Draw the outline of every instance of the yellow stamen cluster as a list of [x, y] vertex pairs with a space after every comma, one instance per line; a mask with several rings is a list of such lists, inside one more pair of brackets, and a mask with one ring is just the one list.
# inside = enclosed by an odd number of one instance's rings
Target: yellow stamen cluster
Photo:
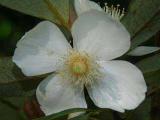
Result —
[[105, 12], [112, 16], [112, 18], [116, 19], [117, 20], [121, 20], [125, 14], [125, 11], [123, 7], [123, 10], [121, 10], [119, 9], [120, 5], [118, 3], [117, 7], [114, 7], [113, 5], [110, 7], [109, 8], [106, 2], [105, 5], [103, 9], [105, 10]]
[[74, 85], [79, 85], [77, 86], [83, 87], [85, 85], [91, 85], [97, 79], [100, 77], [101, 77], [100, 69], [99, 65], [95, 62], [94, 58], [90, 56], [86, 53], [82, 52], [81, 53], [77, 51], [71, 50], [73, 51], [70, 51], [68, 56], [65, 59], [63, 69], [59, 71], [60, 75], [62, 76], [65, 81], [69, 82]]

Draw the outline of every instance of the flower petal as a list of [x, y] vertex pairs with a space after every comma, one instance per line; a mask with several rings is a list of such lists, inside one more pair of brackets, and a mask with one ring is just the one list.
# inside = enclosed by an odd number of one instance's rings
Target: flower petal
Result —
[[64, 36], [55, 24], [52, 23], [47, 21], [46, 21], [39, 23], [37, 26], [30, 31], [26, 33], [18, 43], [13, 57], [13, 61], [20, 67], [25, 75], [30, 76], [38, 75], [47, 73], [52, 72], [57, 69], [56, 68], [57, 62], [59, 61], [60, 57], [61, 56], [66, 54], [67, 52], [71, 47], [67, 41]]
[[95, 9], [96, 10], [103, 11], [101, 7], [96, 3], [92, 1], [86, 0], [75, 0], [74, 3], [75, 1], [74, 5], [75, 3], [75, 9], [78, 16], [83, 13], [88, 11], [91, 10]]
[[86, 108], [87, 106], [85, 101], [84, 94], [83, 90], [79, 88], [74, 88], [70, 85], [68, 84], [64, 84], [60, 76], [58, 75], [51, 75], [43, 81], [42, 81], [37, 89], [36, 93], [39, 104], [40, 103], [42, 111], [47, 115], [48, 115], [62, 111], [67, 109], [76, 108]]
[[79, 17], [75, 22], [73, 25], [72, 29], [72, 33], [74, 42], [74, 47], [81, 51], [85, 51], [91, 54], [95, 55], [101, 60], [109, 60], [113, 59], [122, 55], [129, 50], [130, 46], [130, 36], [128, 32], [120, 22], [113, 19], [108, 15], [106, 13], [95, 10], [90, 10], [92, 11], [86, 12], [80, 16]]
[[90, 96], [96, 105], [103, 108], [109, 108], [123, 113], [126, 108], [128, 110], [136, 108], [144, 99], [145, 97], [145, 93], [147, 89], [146, 84], [144, 80], [143, 76], [140, 70], [135, 66], [128, 62], [124, 61], [113, 60], [115, 61], [111, 61], [105, 62], [103, 61], [99, 62], [100, 65], [103, 69], [104, 74], [105, 72], [105, 77], [99, 80], [98, 80], [97, 84], [95, 84], [87, 88]]
[[160, 47], [156, 47], [146, 46], [140, 46], [136, 48], [129, 52], [128, 55], [133, 56], [141, 56], [145, 55], [150, 54], [159, 50], [160, 50]]

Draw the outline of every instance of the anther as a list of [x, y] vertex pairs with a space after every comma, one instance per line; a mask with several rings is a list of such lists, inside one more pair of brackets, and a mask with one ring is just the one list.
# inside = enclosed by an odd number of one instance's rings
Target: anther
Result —
[[125, 9], [123, 7], [123, 10], [120, 10], [119, 6], [120, 8], [120, 6], [118, 3], [116, 7], [113, 6], [113, 4], [110, 8], [106, 2], [104, 8], [103, 6], [104, 11], [108, 14], [113, 18], [116, 20], [121, 20], [123, 17], [125, 13]]

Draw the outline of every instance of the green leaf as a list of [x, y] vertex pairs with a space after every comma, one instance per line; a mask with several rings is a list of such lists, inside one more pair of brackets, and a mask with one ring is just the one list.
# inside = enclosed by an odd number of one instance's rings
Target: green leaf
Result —
[[87, 114], [83, 114], [73, 118], [69, 119], [70, 120], [89, 120], [90, 116], [94, 113], [85, 113]]
[[148, 85], [148, 87], [150, 87], [151, 88], [149, 92], [148, 90], [149, 94], [151, 94], [156, 91], [159, 90], [160, 90], [160, 70], [150, 73], [144, 75], [146, 81]]
[[160, 29], [160, 13], [152, 19], [151, 20], [143, 29], [143, 30], [136, 35], [132, 40], [131, 50], [132, 49], [133, 49], [137, 47], [139, 45], [147, 41], [147, 40], [151, 40], [149, 39], [156, 34]]
[[22, 73], [19, 68], [18, 69], [14, 63], [13, 63], [11, 58], [9, 57], [3, 57], [1, 58], [0, 59], [0, 96], [22, 96], [26, 95], [28, 96], [33, 95], [34, 91], [38, 85], [41, 80], [44, 79], [44, 76], [36, 77], [25, 77]]
[[[156, 54], [158, 55], [151, 56], [142, 60], [136, 64], [141, 70], [143, 72], [145, 80], [148, 86], [149, 90], [148, 90], [150, 95], [150, 92], [153, 91], [152, 89], [153, 89], [157, 90], [155, 89], [160, 88], [160, 54]], [[150, 88], [152, 90], [150, 91]]]
[[3, 85], [5, 84], [0, 85], [0, 96], [3, 97], [14, 97], [27, 96], [31, 96], [35, 95], [35, 90], [24, 90], [22, 86], [18, 83], [14, 83], [16, 84], [7, 84]]
[[1, 57], [0, 60], [0, 84], [6, 84], [18, 82], [32, 80], [34, 81], [35, 79], [35, 81], [41, 79], [45, 78], [46, 75], [39, 76], [35, 77], [28, 77], [24, 76], [24, 75], [21, 71], [13, 62], [11, 57]]
[[114, 120], [114, 118], [113, 111], [104, 109], [102, 109], [102, 111], [94, 118], [97, 118], [99, 120]]
[[54, 120], [61, 117], [68, 115], [71, 113], [77, 112], [81, 112], [86, 111], [86, 109], [76, 108], [72, 109], [71, 109], [60, 112], [55, 114], [44, 117], [38, 118], [33, 120]]
[[19, 82], [17, 81], [27, 80], [27, 76], [26, 78], [21, 72], [15, 65], [12, 61], [12, 58], [10, 57], [2, 57], [4, 58], [0, 58], [0, 84], [5, 84], [13, 82]]
[[159, 103], [160, 97], [160, 88], [158, 92], [157, 90], [154, 95], [152, 97], [152, 105], [151, 103], [152, 107], [151, 116], [152, 119], [150, 120], [159, 120], [160, 118], [160, 108], [159, 110], [160, 106], [160, 101]]
[[[89, 120], [91, 118], [95, 118], [93, 117], [100, 114], [98, 113], [104, 112], [104, 110], [100, 109], [86, 109], [78, 108], [74, 108], [72, 109], [64, 110], [64, 111], [54, 114], [48, 116], [35, 119], [33, 120], [59, 120], [61, 118], [66, 116], [67, 118], [69, 114], [79, 112], [87, 112], [85, 113], [73, 118], [70, 118], [70, 120]], [[105, 112], [108, 112], [111, 113], [111, 111], [105, 110]], [[112, 119], [106, 119], [109, 120], [114, 120]], [[108, 113], [106, 114], [109, 115]], [[110, 118], [109, 116], [108, 118]]]
[[154, 18], [153, 17], [157, 16], [159, 11], [160, 11], [160, 1], [158, 0], [132, 0], [130, 4], [129, 9], [127, 13], [128, 13], [122, 20], [122, 22], [126, 27], [129, 32], [130, 32], [132, 37], [136, 35], [139, 30], [140, 32], [142, 28], [146, 27], [149, 23], [150, 20]]
[[27, 120], [25, 116], [23, 115], [22, 117], [22, 109], [24, 102], [25, 98], [20, 97], [16, 98], [17, 97], [12, 97], [10, 98], [0, 98], [0, 120]]
[[7, 7], [20, 12], [30, 15], [40, 18], [52, 21], [65, 26], [67, 25], [69, 17], [69, 0], [0, 0], [0, 4]]
[[78, 116], [71, 119], [68, 120], [114, 120], [113, 113], [114, 112], [110, 110], [100, 109], [98, 110], [94, 110], [84, 114]]
[[160, 70], [160, 54], [158, 54], [153, 56], [152, 56], [144, 59], [137, 63], [136, 64], [141, 70], [144, 74], [150, 73], [153, 72]]
[[137, 47], [129, 52], [128, 55], [133, 56], [141, 56], [150, 54], [156, 52], [160, 50], [160, 47], [150, 46], [140, 46], [138, 47]]
[[138, 108], [133, 111], [129, 112], [126, 118], [124, 119], [127, 120], [151, 120], [150, 116], [151, 108], [151, 99], [149, 98], [145, 100]]

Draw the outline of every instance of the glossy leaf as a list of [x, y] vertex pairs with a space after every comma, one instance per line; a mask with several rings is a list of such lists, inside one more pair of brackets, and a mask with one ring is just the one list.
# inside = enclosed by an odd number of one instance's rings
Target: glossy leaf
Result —
[[148, 90], [148, 94], [151, 94], [157, 91], [158, 90], [160, 90], [160, 70], [157, 70], [159, 71], [155, 71], [150, 73], [145, 74], [144, 76], [149, 88]]
[[0, 0], [0, 4], [7, 7], [20, 12], [37, 17], [44, 19], [50, 20], [50, 21], [58, 23], [64, 25], [66, 25], [68, 21], [69, 17], [69, 0]]
[[144, 59], [139, 62], [136, 64], [141, 70], [144, 74], [157, 71], [160, 70], [160, 54], [159, 54], [152, 56]]
[[69, 115], [70, 113], [79, 112], [86, 111], [86, 109], [84, 109], [76, 108], [78, 109], [74, 108], [76, 109], [71, 109], [60, 112], [55, 114], [44, 117], [38, 118], [33, 120], [54, 120], [61, 117]]
[[39, 77], [25, 77], [20, 70], [16, 66], [12, 61], [13, 60], [9, 57], [4, 57], [0, 58], [0, 96], [20, 96], [29, 95], [29, 96], [33, 94], [34, 92], [33, 88], [34, 89], [36, 89], [37, 86], [42, 79], [46, 77], [43, 76]]
[[153, 56], [152, 56], [144, 59], [139, 62], [136, 64], [142, 71], [144, 75], [144, 77], [148, 87], [148, 93], [151, 94], [151, 93], [156, 91], [158, 87], [159, 89], [160, 87], [160, 54], [158, 54]]
[[146, 46], [140, 46], [136, 48], [129, 52], [128, 55], [133, 56], [141, 56], [145, 55], [150, 54], [159, 50], [160, 50], [160, 47], [156, 47]]
[[140, 45], [141, 44], [147, 41], [147, 40], [151, 40], [149, 39], [156, 34], [160, 29], [160, 13], [158, 14], [153, 18], [152, 17], [151, 21], [148, 22], [146, 26], [141, 30], [143, 31], [141, 31], [135, 35], [136, 36], [132, 38], [132, 42], [131, 49], [133, 49]]
[[151, 113], [151, 99], [146, 99], [138, 108], [133, 111], [130, 111], [125, 119], [126, 120], [151, 120], [150, 111]]
[[83, 114], [73, 118], [69, 119], [70, 120], [89, 120], [90, 117], [92, 113], [85, 113], [87, 114]]
[[0, 58], [0, 84], [5, 84], [9, 83], [14, 82], [25, 80], [27, 80], [27, 76], [26, 78], [21, 72], [15, 65], [12, 61], [12, 58], [10, 57], [2, 57], [4, 58]]
[[126, 16], [122, 19], [122, 22], [130, 33], [132, 38], [131, 50], [132, 50], [144, 42], [146, 42], [148, 40], [160, 30], [160, 6], [160, 1], [156, 0], [147, 0], [149, 1], [141, 0], [132, 0], [130, 4], [129, 9], [127, 12]]
[[157, 15], [160, 10], [160, 1], [158, 0], [132, 0], [130, 4], [129, 9], [127, 12], [127, 15], [123, 18], [122, 22], [126, 27], [129, 32], [130, 32], [132, 37], [136, 35], [135, 34], [148, 24], [148, 23], [151, 19]]

